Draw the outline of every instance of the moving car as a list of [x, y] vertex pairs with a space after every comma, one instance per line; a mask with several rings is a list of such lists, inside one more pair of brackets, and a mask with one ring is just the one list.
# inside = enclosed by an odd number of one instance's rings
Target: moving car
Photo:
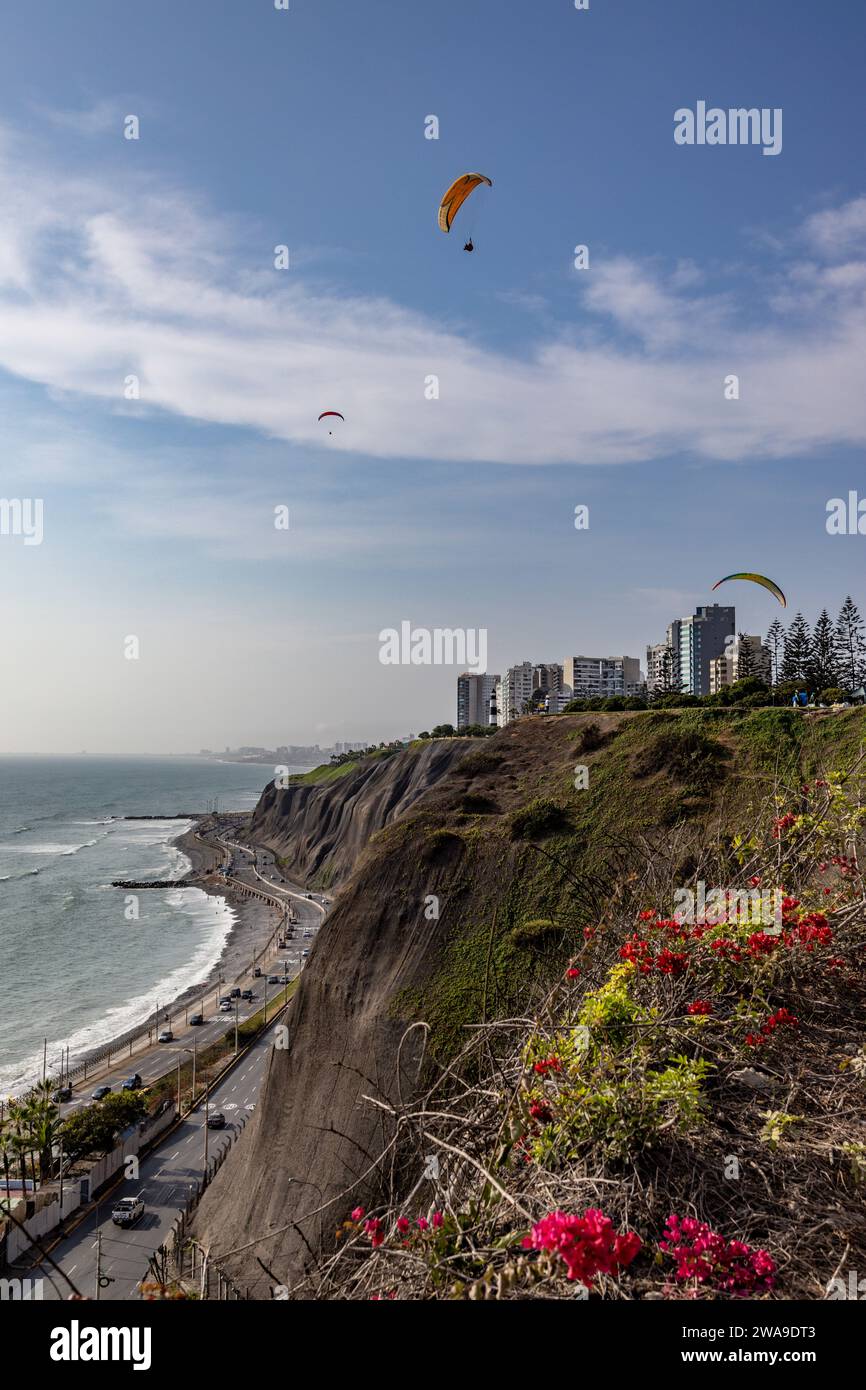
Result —
[[232, 999], [241, 997], [241, 990], [239, 987], [231, 988], [230, 994], [230, 998]]
[[97, 1087], [91, 1095], [91, 1100], [96, 1101], [100, 1101], [111, 1092], [111, 1088], [108, 1084], [103, 1086]]
[[281, 983], [281, 976], [274, 974], [268, 976], [267, 982], [270, 984], [277, 984]]
[[208, 1114], [207, 1125], [209, 1129], [220, 1129], [224, 1128], [226, 1124], [225, 1116], [222, 1112], [216, 1111]]
[[132, 1091], [142, 1088], [142, 1079], [140, 1074], [136, 1073], [124, 1079], [121, 1084], [120, 1091]]
[[302, 957], [307, 957], [311, 954], [310, 953], [309, 949], [304, 949], [301, 953]]
[[258, 978], [262, 976], [262, 972], [260, 967], [256, 966], [253, 971], [253, 977]]
[[221, 1012], [226, 1013], [233, 1012], [234, 1008], [233, 1001], [227, 999], [221, 1001], [219, 1007]]
[[112, 1221], [119, 1226], [129, 1227], [142, 1217], [145, 1210], [145, 1203], [139, 1195], [135, 1197], [125, 1197], [118, 1200], [112, 1211]]
[[309, 900], [313, 900], [313, 894], [309, 892], [308, 892], [306, 893], [305, 894], [305, 898]]
[[72, 1089], [71, 1085], [62, 1085], [53, 1093], [52, 1098], [53, 1102], [57, 1104], [66, 1103], [72, 1099]]
[[204, 1022], [204, 1017], [201, 1013], [197, 1013], [190, 1016], [189, 1021], [190, 1026], [201, 1026]]
[[310, 938], [315, 934], [311, 931], [305, 931], [303, 934], [304, 938]]
[[174, 1041], [174, 1035], [172, 1029], [166, 1029], [161, 1032], [158, 1037], [158, 1043], [168, 1043]]
[[244, 989], [241, 993], [241, 999], [248, 1001], [253, 1000], [254, 996], [252, 989]]

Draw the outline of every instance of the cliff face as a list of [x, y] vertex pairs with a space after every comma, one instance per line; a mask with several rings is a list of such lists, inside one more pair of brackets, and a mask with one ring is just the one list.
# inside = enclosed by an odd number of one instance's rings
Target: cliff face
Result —
[[[602, 921], [639, 866], [653, 865], [656, 845], [674, 846], [673, 882], [688, 881], [703, 845], [723, 835], [784, 753], [795, 778], [809, 768], [799, 742], [807, 722], [784, 711], [762, 711], [738, 722], [700, 725], [672, 715], [583, 715], [518, 721], [482, 744], [444, 743], [355, 772], [328, 787], [265, 793], [257, 813], [257, 835], [264, 830], [299, 873], [329, 866], [338, 882], [356, 862], [317, 941], [287, 1015], [288, 1045], [274, 1048], [260, 1101], [246, 1135], [205, 1195], [196, 1218], [196, 1235], [215, 1255], [256, 1242], [223, 1266], [254, 1297], [267, 1299], [274, 1284], [287, 1284], [301, 1296], [315, 1296], [317, 1259], [333, 1245], [334, 1231], [355, 1205], [375, 1206], [386, 1182], [416, 1184], [424, 1155], [402, 1149], [394, 1112], [417, 1093], [422, 1070], [454, 1055], [477, 1022], [532, 1010], [533, 989], [559, 977], [588, 924]], [[862, 738], [863, 718], [834, 722], [834, 744]], [[366, 831], [379, 822], [386, 826], [357, 858]], [[575, 764], [589, 766], [588, 786], [576, 787]]]
[[466, 740], [437, 741], [384, 758], [370, 759], [335, 780], [316, 783], [300, 782], [280, 791], [271, 783], [261, 796], [250, 823], [249, 838], [274, 850], [288, 864], [294, 877], [309, 885], [324, 888], [338, 887], [348, 878], [371, 836], [402, 815], [467, 752]]

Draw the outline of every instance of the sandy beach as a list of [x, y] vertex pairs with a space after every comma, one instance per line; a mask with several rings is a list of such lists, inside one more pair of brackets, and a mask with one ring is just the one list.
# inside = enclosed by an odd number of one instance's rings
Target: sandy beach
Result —
[[[163, 1026], [188, 1012], [194, 1012], [193, 1005], [220, 990], [221, 984], [233, 981], [249, 968], [258, 952], [264, 948], [279, 922], [279, 915], [264, 902], [233, 891], [231, 883], [213, 870], [221, 861], [220, 847], [203, 843], [199, 834], [215, 824], [209, 815], [170, 842], [191, 862], [188, 871], [176, 880], [178, 887], [193, 887], [225, 900], [235, 917], [219, 958], [212, 966], [205, 980], [189, 987], [173, 999], [160, 1004], [159, 1024]], [[84, 1062], [95, 1063], [109, 1051], [116, 1053], [124, 1044], [141, 1037], [157, 1020], [153, 1014], [117, 1036], [71, 1058], [73, 1071]], [[233, 816], [232, 821], [237, 824], [241, 817]]]

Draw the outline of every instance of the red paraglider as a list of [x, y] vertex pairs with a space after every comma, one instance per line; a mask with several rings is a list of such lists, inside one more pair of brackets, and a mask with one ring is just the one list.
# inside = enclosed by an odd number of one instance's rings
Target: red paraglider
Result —
[[[323, 411], [318, 418], [318, 422], [320, 422], [324, 419], [330, 417], [334, 417], [339, 419], [345, 423], [344, 417], [340, 412], [334, 411]], [[329, 430], [329, 435], [331, 435], [333, 431]]]

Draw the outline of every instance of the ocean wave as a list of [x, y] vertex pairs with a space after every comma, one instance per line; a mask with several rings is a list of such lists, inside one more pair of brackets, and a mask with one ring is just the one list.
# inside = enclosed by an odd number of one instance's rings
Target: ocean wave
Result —
[[[173, 1001], [191, 987], [204, 983], [220, 956], [238, 916], [222, 897], [214, 897], [199, 889], [171, 890], [170, 896], [181, 900], [172, 904], [191, 916], [196, 926], [210, 927], [196, 946], [190, 960], [165, 974], [144, 992], [110, 1008], [98, 1018], [82, 1025], [66, 1039], [48, 1042], [49, 1057], [59, 1053], [61, 1045], [69, 1044], [72, 1064], [91, 1049], [103, 1046], [132, 1028], [140, 1026], [152, 1015], [155, 999]], [[41, 1069], [42, 1054], [40, 1050], [12, 1066], [0, 1067], [0, 1094], [15, 1094], [31, 1085]]]
[[42, 854], [48, 856], [68, 857], [76, 854], [86, 848], [96, 845], [104, 836], [100, 836], [78, 845], [58, 844], [53, 843], [23, 846], [18, 847], [15, 852], [21, 854]]

